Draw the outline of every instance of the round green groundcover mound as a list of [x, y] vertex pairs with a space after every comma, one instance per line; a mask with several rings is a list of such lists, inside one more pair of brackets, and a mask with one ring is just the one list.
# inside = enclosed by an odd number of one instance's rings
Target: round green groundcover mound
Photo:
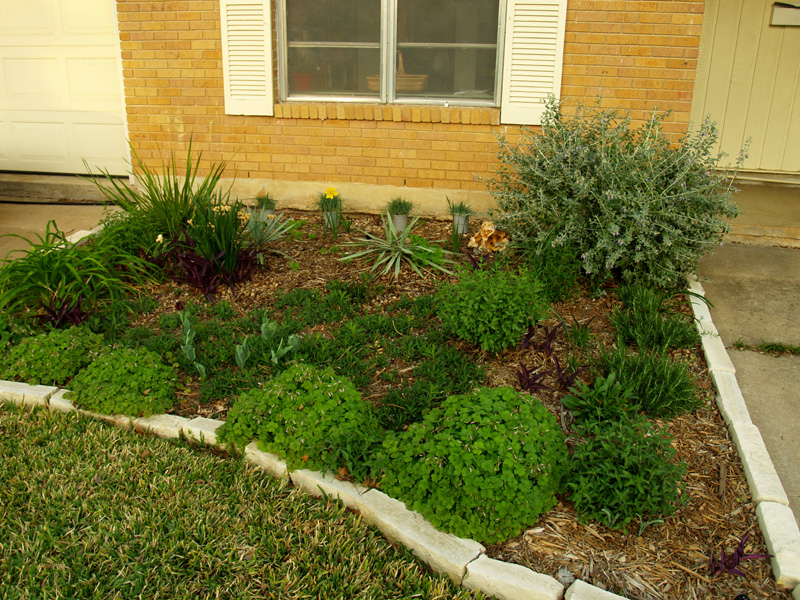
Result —
[[423, 421], [411, 425], [406, 432], [389, 434], [383, 444], [382, 462], [385, 466], [385, 476], [381, 484], [385, 492], [405, 502], [408, 507], [419, 512], [439, 529], [486, 543], [494, 543], [516, 535], [557, 503], [556, 494], [566, 473], [568, 453], [564, 437], [553, 415], [537, 400], [505, 387], [501, 388], [481, 388], [469, 394], [452, 396], [427, 414]]
[[158, 355], [144, 349], [120, 348], [99, 356], [96, 360], [73, 379], [71, 384], [72, 390], [66, 397], [73, 400], [79, 408], [106, 414], [121, 414], [134, 417], [165, 413], [173, 406], [176, 375], [173, 368], [162, 364]]

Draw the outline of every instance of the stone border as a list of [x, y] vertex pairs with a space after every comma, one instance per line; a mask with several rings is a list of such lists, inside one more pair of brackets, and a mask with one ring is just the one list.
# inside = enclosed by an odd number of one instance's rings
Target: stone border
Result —
[[[717, 405], [731, 435], [744, 469], [752, 499], [755, 503], [759, 524], [769, 552], [775, 556], [770, 560], [777, 586], [788, 591], [794, 590], [795, 599], [800, 600], [800, 532], [792, 512], [788, 507], [789, 501], [775, 469], [758, 428], [752, 421], [735, 375], [735, 368], [711, 319], [710, 311], [706, 302], [694, 296], [688, 296], [701, 337], [701, 341], [710, 374], [717, 390]], [[688, 290], [705, 298], [704, 289], [696, 277], [690, 277]]]
[[[502, 600], [627, 600], [622, 597], [580, 580], [566, 588], [556, 579], [519, 565], [507, 563], [487, 557], [483, 546], [477, 542], [438, 531], [418, 513], [408, 510], [403, 503], [377, 490], [338, 480], [331, 475], [307, 470], [289, 471], [281, 457], [258, 449], [255, 441], [245, 448], [244, 459], [250, 461], [279, 479], [288, 480], [312, 496], [336, 498], [349, 508], [360, 512], [365, 522], [377, 527], [389, 541], [404, 545], [435, 572], [449, 576], [457, 584]], [[697, 297], [689, 296], [710, 373], [718, 390], [717, 404], [739, 452], [756, 509], [760, 527], [770, 553], [773, 574], [779, 587], [794, 591], [793, 600], [800, 600], [800, 533], [784, 491], [757, 427], [753, 424], [735, 377], [735, 369], [712, 321], [707, 304]], [[167, 438], [185, 437], [207, 445], [220, 446], [215, 432], [225, 422], [201, 417], [190, 419], [167, 414], [142, 418], [102, 415], [77, 409], [80, 414], [100, 419], [137, 432]], [[76, 411], [72, 402], [63, 397], [67, 390], [44, 386], [33, 386], [0, 380], [0, 400], [20, 405], [43, 406], [64, 412]], [[688, 290], [703, 297], [704, 291], [697, 278], [690, 278]]]

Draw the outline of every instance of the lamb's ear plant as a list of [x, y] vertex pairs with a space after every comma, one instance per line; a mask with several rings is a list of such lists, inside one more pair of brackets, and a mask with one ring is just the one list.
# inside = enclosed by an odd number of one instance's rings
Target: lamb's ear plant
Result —
[[277, 348], [272, 350], [271, 351], [271, 362], [277, 366], [286, 355], [290, 353], [295, 354], [300, 348], [301, 344], [301, 340], [296, 334], [292, 334], [286, 339], [281, 339]]
[[246, 337], [241, 344], [235, 346], [235, 359], [238, 366], [243, 369], [251, 355], [251, 351], [248, 345], [248, 341]]
[[191, 322], [189, 314], [179, 310], [178, 314], [182, 323], [181, 340], [180, 344], [181, 350], [186, 358], [195, 368], [202, 379], [206, 379], [206, 368], [196, 360], [196, 350], [194, 346], [195, 331]]

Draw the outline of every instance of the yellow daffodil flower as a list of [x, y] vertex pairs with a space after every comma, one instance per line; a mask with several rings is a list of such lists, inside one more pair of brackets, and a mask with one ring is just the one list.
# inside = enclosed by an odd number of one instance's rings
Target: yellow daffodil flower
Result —
[[337, 195], [335, 187], [328, 187], [326, 191], [326, 198], [331, 199], [332, 199]]

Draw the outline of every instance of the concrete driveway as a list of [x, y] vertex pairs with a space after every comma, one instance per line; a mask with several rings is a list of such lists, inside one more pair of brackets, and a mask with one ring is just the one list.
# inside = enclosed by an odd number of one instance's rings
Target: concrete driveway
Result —
[[[69, 205], [65, 204], [19, 203], [4, 201], [0, 203], [0, 234], [16, 234], [37, 241], [37, 235], [44, 235], [49, 220], [54, 220], [58, 228], [68, 235], [79, 230], [90, 230], [99, 224], [106, 210], [103, 206], [90, 204]], [[5, 258], [11, 251], [27, 249], [28, 245], [24, 240], [14, 237], [0, 237], [0, 258]], [[15, 253], [12, 257], [19, 255]], [[108, 210], [117, 210], [113, 208]]]

